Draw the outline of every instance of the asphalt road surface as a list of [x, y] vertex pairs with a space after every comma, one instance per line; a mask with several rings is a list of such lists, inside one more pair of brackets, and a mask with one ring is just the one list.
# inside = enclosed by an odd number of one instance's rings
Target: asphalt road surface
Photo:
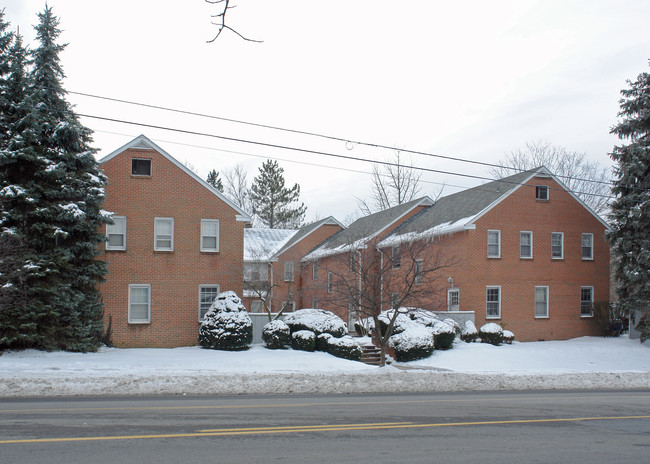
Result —
[[301, 463], [499, 463], [650, 463], [650, 390], [644, 391], [499, 392], [495, 393], [292, 396], [255, 396], [10, 400], [0, 401], [0, 463]]

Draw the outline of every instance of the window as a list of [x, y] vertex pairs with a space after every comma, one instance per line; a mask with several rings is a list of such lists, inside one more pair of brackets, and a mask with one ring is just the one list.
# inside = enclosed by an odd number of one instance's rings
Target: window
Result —
[[174, 218], [155, 218], [154, 232], [155, 236], [154, 250], [159, 251], [173, 251]]
[[126, 217], [122, 216], [114, 216], [112, 217], [114, 224], [106, 224], [106, 231], [107, 241], [106, 244], [106, 250], [126, 250]]
[[532, 258], [532, 239], [533, 233], [529, 231], [520, 231], [520, 258], [524, 259], [528, 259]]
[[486, 318], [500, 318], [500, 311], [501, 303], [500, 294], [501, 286], [490, 286], [486, 288]]
[[313, 280], [317, 280], [318, 278], [319, 265], [319, 261], [314, 261], [312, 265], [312, 276]]
[[539, 185], [541, 186], [536, 186], [536, 199], [541, 200], [549, 200], [549, 187], [547, 186]]
[[295, 310], [295, 302], [291, 301], [292, 302], [284, 301], [283, 300], [281, 308], [284, 308], [284, 313], [290, 312], [294, 312]]
[[333, 276], [332, 272], [328, 272], [327, 279], [327, 292], [330, 293], [332, 292], [333, 284]]
[[593, 317], [593, 287], [581, 287], [581, 295], [580, 299], [581, 317]]
[[392, 255], [391, 260], [393, 270], [401, 267], [401, 251], [400, 246], [396, 246], [392, 247]]
[[138, 159], [134, 158], [132, 161], [132, 167], [131, 174], [135, 176], [151, 176], [151, 159]]
[[422, 283], [423, 277], [423, 260], [418, 258], [415, 262], [415, 284], [418, 285]]
[[583, 260], [593, 260], [593, 234], [589, 233], [583, 233], [582, 236], [581, 255]]
[[201, 246], [200, 250], [203, 252], [219, 252], [219, 220], [215, 220], [201, 219]]
[[264, 307], [263, 301], [261, 300], [253, 300], [251, 303], [251, 313], [260, 313], [265, 312]]
[[219, 285], [213, 284], [209, 285], [199, 285], [199, 321], [202, 321], [205, 315], [210, 308], [219, 293]]
[[289, 282], [295, 281], [294, 280], [294, 265], [293, 261], [286, 261], [284, 265], [284, 281]]
[[500, 258], [500, 230], [488, 230], [487, 249], [487, 254], [488, 258]]
[[351, 272], [355, 272], [356, 268], [356, 266], [355, 259], [356, 261], [355, 254], [357, 253], [353, 252], [350, 252], [349, 257], [349, 268]]
[[401, 297], [399, 292], [395, 292], [391, 294], [391, 304], [392, 308], [396, 309], [399, 307], [400, 303], [400, 299]]
[[313, 299], [312, 302], [312, 308], [318, 308], [319, 302], [319, 300], [317, 299]]
[[448, 302], [447, 311], [459, 311], [459, 290], [457, 289], [450, 289], [447, 291], [448, 295]]
[[552, 232], [551, 237], [552, 259], [563, 259], [563, 233], [559, 232]]
[[535, 318], [548, 318], [549, 314], [548, 309], [548, 296], [549, 292], [548, 287], [544, 286], [535, 286]]
[[148, 284], [129, 284], [128, 311], [128, 322], [132, 324], [141, 324], [150, 323], [151, 290], [151, 286]]

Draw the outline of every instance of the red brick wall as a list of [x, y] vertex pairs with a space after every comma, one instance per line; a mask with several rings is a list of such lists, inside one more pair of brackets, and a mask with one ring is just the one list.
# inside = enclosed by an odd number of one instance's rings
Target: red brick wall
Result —
[[[197, 344], [198, 328], [199, 284], [219, 284], [221, 291], [233, 290], [242, 295], [243, 222], [236, 222], [237, 212], [165, 157], [153, 150], [129, 149], [100, 165], [108, 179], [104, 209], [127, 218], [126, 251], [106, 251], [102, 244], [102, 258], [108, 262], [108, 276], [100, 288], [105, 305], [105, 321], [111, 320], [113, 343], [120, 347], [169, 347], [193, 345]], [[128, 296], [129, 284], [151, 284], [151, 322], [147, 324], [128, 324]], [[154, 217], [174, 217], [174, 250], [170, 252], [154, 251]], [[200, 252], [200, 219], [219, 219], [219, 253]], [[131, 161], [134, 157], [152, 159], [152, 177], [131, 176]]]

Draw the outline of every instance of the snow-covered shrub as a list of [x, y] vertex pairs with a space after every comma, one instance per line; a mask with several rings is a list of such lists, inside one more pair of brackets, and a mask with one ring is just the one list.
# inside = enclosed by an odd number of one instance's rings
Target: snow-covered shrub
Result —
[[245, 350], [251, 344], [253, 337], [253, 325], [239, 297], [232, 291], [226, 291], [219, 294], [206, 314], [200, 326], [198, 339], [200, 346], [206, 348], [228, 350]]
[[[417, 324], [411, 320], [410, 316], [406, 313], [407, 309], [405, 308], [400, 308], [394, 322], [392, 335], [398, 334], [404, 331], [408, 328]], [[391, 320], [394, 316], [394, 310], [387, 311], [383, 311], [378, 317], [382, 336], [385, 334]], [[371, 320], [373, 327], [374, 329], [374, 321]]]
[[414, 324], [404, 331], [390, 337], [389, 342], [389, 346], [393, 348], [395, 352], [395, 357], [398, 362], [406, 362], [429, 357], [434, 352], [434, 338], [433, 329], [418, 324]]
[[317, 335], [323, 333], [329, 333], [336, 337], [341, 337], [348, 332], [347, 326], [343, 320], [331, 312], [319, 309], [301, 309], [288, 315], [283, 321], [289, 326], [292, 333], [303, 330], [308, 330], [313, 332]]
[[341, 358], [357, 361], [361, 360], [362, 350], [358, 343], [350, 336], [345, 336], [340, 338], [330, 337], [327, 340], [327, 351], [334, 356]]
[[469, 320], [465, 322], [465, 323], [460, 335], [460, 339], [468, 343], [471, 343], [476, 341], [478, 337], [478, 331], [475, 326], [475, 324]]
[[416, 308], [415, 309], [411, 308], [409, 312], [410, 319], [422, 325], [429, 327], [433, 327], [440, 319], [437, 315], [430, 311], [424, 309]]
[[512, 344], [512, 341], [513, 343], [515, 337], [514, 333], [508, 330], [504, 330], [503, 332], [503, 336], [504, 338], [503, 342], [507, 344]]
[[311, 352], [315, 351], [316, 336], [314, 332], [309, 330], [298, 330], [300, 331], [293, 332], [291, 336], [291, 343], [293, 349]]
[[359, 320], [355, 321], [354, 326], [355, 331], [358, 336], [367, 336], [369, 332], [369, 328], [368, 319], [361, 319], [363, 320]]
[[263, 327], [262, 334], [262, 338], [265, 343], [267, 348], [272, 349], [286, 349], [291, 343], [291, 339], [290, 330], [287, 324], [280, 320], [275, 320], [268, 323]]
[[321, 333], [323, 334], [319, 334], [316, 338], [316, 342], [315, 349], [318, 351], [328, 352], [328, 343], [329, 339], [334, 338], [332, 334], [326, 333]]
[[479, 331], [479, 335], [482, 343], [489, 343], [496, 346], [500, 345], [504, 339], [504, 335], [502, 327], [495, 323], [487, 323], [481, 327]]
[[459, 323], [455, 320], [451, 318], [446, 318], [441, 322], [443, 322], [452, 327], [457, 335], [461, 335], [461, 328]]
[[439, 321], [432, 327], [434, 339], [434, 348], [440, 350], [446, 350], [452, 348], [456, 333], [454, 328], [445, 322]]

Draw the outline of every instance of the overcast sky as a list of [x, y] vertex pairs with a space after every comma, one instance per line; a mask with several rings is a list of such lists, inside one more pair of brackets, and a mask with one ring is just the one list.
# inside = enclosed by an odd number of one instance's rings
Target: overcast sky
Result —
[[[617, 139], [608, 132], [617, 119], [619, 93], [628, 80], [647, 70], [650, 56], [650, 4], [649, 0], [439, 1], [328, 0], [319, 2], [300, 0], [230, 0], [236, 7], [229, 12], [226, 23], [244, 35], [264, 43], [250, 43], [225, 30], [215, 43], [205, 43], [217, 33], [209, 18], [217, 9], [201, 0], [112, 0], [108, 2], [73, 0], [48, 0], [61, 22], [61, 41], [69, 44], [61, 56], [67, 90], [371, 143], [485, 162], [495, 162], [527, 141], [544, 140], [583, 153], [604, 165], [611, 165], [608, 155]], [[142, 132], [179, 160], [191, 163], [203, 178], [211, 168], [223, 171], [242, 161], [253, 179], [265, 157], [274, 157], [284, 167], [287, 183], [300, 183], [309, 220], [333, 215], [342, 220], [356, 210], [355, 197], [369, 196], [370, 176], [354, 171], [371, 171], [371, 164], [326, 156], [82, 116], [82, 122], [93, 130], [98, 157], [108, 154]], [[392, 151], [136, 106], [72, 94], [68, 96], [79, 114], [368, 159], [388, 160]], [[4, 0], [6, 19], [19, 28], [28, 44], [35, 46], [33, 28], [44, 1]], [[481, 183], [475, 179], [426, 171], [422, 194], [435, 194], [439, 183], [446, 184], [443, 195]], [[413, 164], [430, 169], [485, 176], [487, 167], [413, 155]]]

